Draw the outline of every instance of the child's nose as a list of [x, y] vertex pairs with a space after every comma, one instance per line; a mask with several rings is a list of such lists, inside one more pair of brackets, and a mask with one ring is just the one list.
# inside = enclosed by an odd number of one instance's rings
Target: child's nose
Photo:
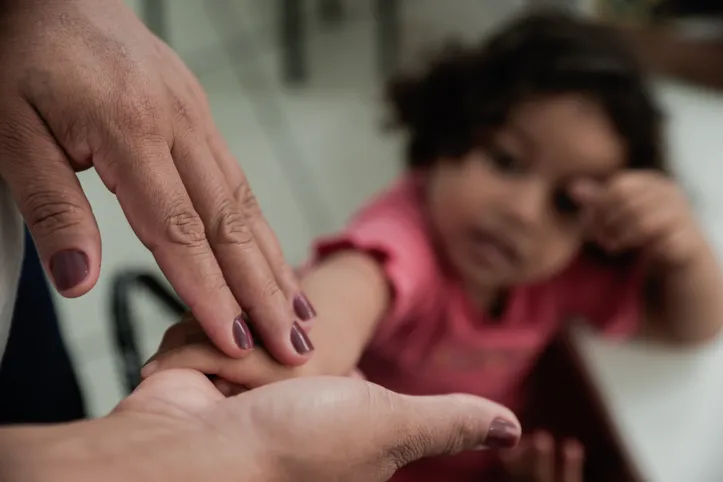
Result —
[[538, 185], [528, 185], [514, 193], [508, 200], [508, 212], [513, 221], [525, 227], [538, 223], [542, 218], [545, 212], [545, 202], [548, 197], [548, 191], [544, 186]]

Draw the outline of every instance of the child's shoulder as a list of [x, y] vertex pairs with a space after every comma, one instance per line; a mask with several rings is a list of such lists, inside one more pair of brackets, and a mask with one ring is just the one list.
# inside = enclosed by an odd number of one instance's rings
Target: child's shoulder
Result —
[[424, 207], [423, 186], [423, 179], [420, 175], [406, 174], [396, 180], [388, 187], [375, 195], [355, 213], [341, 234], [347, 238], [352, 238], [362, 245], [372, 250], [376, 247], [395, 257], [425, 259], [430, 263], [434, 262], [435, 255], [430, 228]]
[[389, 270], [402, 272], [406, 275], [417, 275], [423, 272], [427, 275], [431, 275], [430, 270], [437, 270], [436, 253], [425, 214], [423, 198], [423, 180], [419, 175], [407, 174], [397, 179], [388, 187], [374, 196], [354, 214], [349, 222], [341, 231], [329, 236], [322, 237], [315, 244], [316, 258], [324, 257], [333, 252], [350, 249], [369, 253], [380, 259]]

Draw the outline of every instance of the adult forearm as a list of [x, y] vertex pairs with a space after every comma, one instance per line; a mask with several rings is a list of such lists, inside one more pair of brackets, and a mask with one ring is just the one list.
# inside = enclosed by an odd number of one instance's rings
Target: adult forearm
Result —
[[0, 480], [18, 482], [153, 482], [169, 480], [176, 482], [191, 482], [213, 480], [220, 482], [244, 481], [255, 482], [261, 480], [251, 459], [245, 465], [247, 478], [239, 479], [234, 469], [246, 455], [241, 447], [224, 446], [192, 429], [185, 436], [182, 424], [173, 426], [150, 419], [145, 422], [138, 417], [112, 415], [99, 419], [62, 425], [26, 426], [0, 429]]
[[[55, 481], [59, 482], [72, 481], [84, 482], [92, 480], [94, 470], [87, 457], [88, 449], [82, 439], [82, 434], [86, 432], [84, 422], [54, 426], [23, 426], [0, 429], [0, 480], [10, 480], [20, 482], [30, 482]], [[109, 478], [110, 482], [121, 479]]]

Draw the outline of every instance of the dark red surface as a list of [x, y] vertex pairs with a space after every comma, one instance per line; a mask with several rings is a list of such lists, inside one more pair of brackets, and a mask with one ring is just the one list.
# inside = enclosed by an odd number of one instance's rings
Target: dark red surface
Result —
[[[610, 421], [610, 415], [598, 396], [595, 386], [579, 356], [571, 336], [566, 332], [557, 338], [547, 349], [522, 387], [526, 404], [518, 413], [525, 433], [532, 433], [537, 430], [545, 430], [560, 438], [570, 437], [579, 440], [585, 448], [585, 482], [643, 482], [643, 478], [619, 442], [619, 437]], [[505, 478], [495, 471], [482, 479], [491, 482], [503, 482]]]

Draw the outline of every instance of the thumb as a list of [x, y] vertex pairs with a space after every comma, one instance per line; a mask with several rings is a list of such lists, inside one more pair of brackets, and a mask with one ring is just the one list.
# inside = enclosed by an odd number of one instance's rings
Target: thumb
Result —
[[478, 450], [488, 448], [511, 448], [517, 444], [521, 435], [521, 427], [516, 417], [509, 409], [483, 398], [470, 395], [453, 394], [427, 397], [401, 396], [402, 407], [397, 407], [389, 414], [393, 417], [402, 417], [401, 422], [386, 424], [394, 429], [392, 446], [388, 453], [393, 454], [402, 459], [393, 461], [401, 466], [424, 457], [458, 453], [467, 450]]
[[80, 296], [91, 289], [99, 275], [101, 253], [100, 236], [90, 205], [68, 160], [40, 118], [26, 103], [19, 107], [14, 106], [10, 113], [3, 114], [13, 116], [14, 124], [2, 123], [0, 127], [0, 175], [6, 181], [34, 239], [44, 266], [60, 293], [68, 297]]

